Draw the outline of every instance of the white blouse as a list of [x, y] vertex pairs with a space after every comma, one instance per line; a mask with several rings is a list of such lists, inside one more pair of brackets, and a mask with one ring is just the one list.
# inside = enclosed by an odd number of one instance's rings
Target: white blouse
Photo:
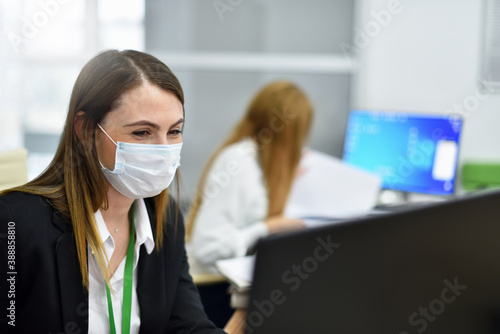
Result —
[[267, 192], [258, 155], [258, 146], [252, 139], [247, 138], [224, 149], [215, 160], [209, 172], [206, 184], [203, 189], [203, 200], [195, 221], [190, 241], [187, 246], [192, 274], [210, 273], [214, 274], [218, 273], [214, 265], [217, 260], [221, 259], [244, 256], [250, 247], [254, 245], [258, 239], [269, 234], [265, 221], [267, 216], [268, 206]]
[[[104, 280], [94, 255], [89, 246], [88, 249], [89, 287], [89, 323], [88, 333], [103, 334], [109, 334], [110, 330], [106, 290]], [[144, 200], [140, 199], [135, 201], [136, 209], [134, 215], [134, 222], [136, 237], [134, 251], [133, 274], [133, 284], [130, 333], [139, 333], [140, 327], [140, 313], [136, 291], [137, 283], [137, 265], [139, 258], [140, 245], [144, 244], [149, 255], [152, 252], [155, 245], [149, 218]], [[126, 255], [109, 281], [114, 292], [111, 292], [114, 317], [115, 320], [116, 332], [121, 334], [122, 328], [123, 281]], [[115, 248], [113, 236], [109, 233], [102, 216], [100, 209], [95, 214], [97, 225], [108, 259], [110, 259]]]

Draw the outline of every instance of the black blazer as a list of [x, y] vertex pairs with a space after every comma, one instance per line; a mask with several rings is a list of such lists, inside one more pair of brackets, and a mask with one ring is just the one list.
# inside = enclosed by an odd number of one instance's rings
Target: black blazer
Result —
[[[83, 286], [77, 257], [72, 225], [42, 197], [17, 192], [0, 197], [0, 296], [1, 300], [0, 333], [88, 333], [88, 292]], [[163, 246], [159, 252], [155, 249], [151, 254], [147, 254], [145, 247], [141, 245], [138, 272], [137, 292], [141, 319], [141, 333], [224, 333], [221, 329], [217, 329], [208, 319], [201, 304], [197, 290], [189, 274], [186, 254], [184, 246], [184, 224], [181, 216], [175, 229], [175, 210], [172, 202], [169, 211], [168, 223]], [[152, 200], [145, 199], [154, 235], [156, 225], [154, 205]], [[8, 324], [13, 318], [9, 309], [13, 300], [15, 304], [15, 327]], [[13, 259], [13, 245], [15, 245], [15, 264], [7, 262]], [[13, 269], [7, 266], [14, 264]]]

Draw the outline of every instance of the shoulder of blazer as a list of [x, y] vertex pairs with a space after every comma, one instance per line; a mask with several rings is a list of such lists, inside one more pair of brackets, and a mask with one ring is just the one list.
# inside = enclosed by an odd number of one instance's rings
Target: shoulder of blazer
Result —
[[34, 209], [43, 208], [49, 208], [51, 207], [49, 203], [43, 196], [30, 194], [22, 192], [17, 191], [8, 194], [0, 196], [0, 203], [2, 203], [10, 208], [20, 209], [22, 207], [29, 207]]
[[[87, 332], [87, 296], [82, 284], [82, 278], [77, 258], [72, 226], [43, 196], [33, 195], [17, 192], [0, 197], [0, 227], [5, 228], [6, 222], [13, 222], [15, 226], [16, 256], [19, 260], [16, 266], [18, 277], [26, 277], [27, 279], [18, 281], [19, 291], [19, 309], [17, 313], [19, 320], [23, 319], [24, 329], [18, 332], [36, 332], [32, 329], [38, 323], [42, 332], [53, 328], [57, 332], [64, 330], [65, 324], [73, 324], [83, 332]], [[49, 299], [51, 304], [34, 315], [33, 311]], [[26, 319], [31, 319], [35, 325], [30, 324]], [[31, 277], [36, 277], [36, 283], [31, 281]]]
[[44, 223], [52, 223], [62, 232], [67, 232], [72, 231], [72, 225], [66, 218], [53, 207], [45, 197], [21, 192], [14, 192], [6, 195], [0, 196], [0, 221], [6, 220], [15, 222], [13, 223], [21, 222], [23, 225], [18, 227], [23, 228], [23, 226], [27, 228], [35, 227]]

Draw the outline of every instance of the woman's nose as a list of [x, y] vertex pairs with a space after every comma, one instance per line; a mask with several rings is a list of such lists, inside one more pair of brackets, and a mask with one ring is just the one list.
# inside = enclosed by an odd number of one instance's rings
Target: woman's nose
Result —
[[163, 137], [162, 137], [157, 144], [163, 145], [167, 145], [172, 144], [168, 142], [170, 141], [165, 137], [167, 136]]

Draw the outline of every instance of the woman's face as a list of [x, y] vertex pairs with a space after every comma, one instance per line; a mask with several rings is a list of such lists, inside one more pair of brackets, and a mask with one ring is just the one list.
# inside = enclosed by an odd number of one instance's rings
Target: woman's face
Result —
[[[118, 105], [115, 109], [108, 113], [100, 124], [102, 127], [115, 142], [170, 145], [182, 142], [182, 130], [184, 121], [182, 104], [175, 95], [156, 86], [145, 83], [140, 86], [126, 92], [119, 98]], [[110, 170], [114, 170], [116, 146], [99, 128], [96, 132], [96, 143], [98, 156], [102, 164]]]

